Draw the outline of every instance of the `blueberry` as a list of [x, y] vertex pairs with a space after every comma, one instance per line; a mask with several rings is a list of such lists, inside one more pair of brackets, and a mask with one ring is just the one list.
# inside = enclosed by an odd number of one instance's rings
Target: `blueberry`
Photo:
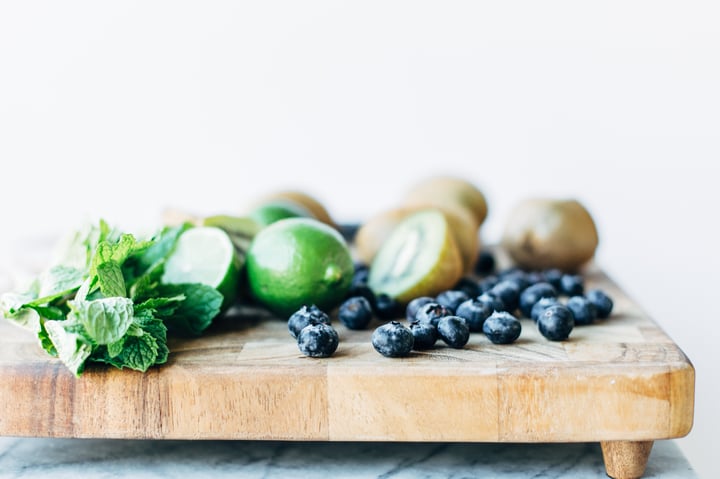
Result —
[[567, 301], [565, 305], [572, 312], [575, 325], [587, 325], [592, 323], [597, 317], [597, 311], [595, 305], [585, 297], [581, 296], [572, 296]]
[[422, 323], [418, 321], [412, 321], [409, 327], [413, 335], [414, 339], [413, 349], [418, 350], [430, 349], [434, 346], [438, 338], [438, 333], [437, 328], [430, 323]]
[[482, 331], [482, 327], [485, 320], [495, 311], [486, 303], [481, 302], [476, 299], [469, 299], [461, 304], [457, 309], [455, 314], [465, 319], [471, 332], [478, 332]]
[[410, 329], [396, 321], [392, 321], [375, 329], [372, 335], [371, 340], [373, 347], [382, 355], [388, 357], [400, 357], [407, 356], [413, 348], [414, 340], [414, 336]]
[[468, 325], [463, 318], [456, 316], [446, 316], [439, 319], [437, 327], [438, 336], [449, 346], [456, 349], [463, 348], [468, 342], [470, 333]]
[[521, 289], [517, 281], [507, 279], [501, 281], [488, 292], [497, 296], [502, 300], [505, 310], [510, 311], [514, 311], [518, 306]]
[[552, 268], [543, 271], [543, 275], [546, 282], [550, 283], [556, 290], [560, 290], [561, 286], [560, 282], [563, 275], [562, 271], [556, 268]]
[[603, 291], [599, 289], [593, 289], [588, 291], [586, 295], [587, 299], [595, 306], [597, 313], [597, 318], [604, 319], [610, 316], [614, 305], [612, 299]]
[[402, 315], [402, 309], [400, 303], [395, 299], [384, 293], [381, 293], [375, 296], [375, 313], [380, 320], [389, 320], [396, 319]]
[[544, 297], [537, 301], [532, 307], [530, 316], [533, 321], [537, 322], [538, 318], [547, 307], [557, 304], [559, 304], [559, 300], [555, 297]]
[[479, 253], [478, 257], [474, 266], [474, 270], [476, 274], [481, 275], [487, 275], [491, 273], [495, 270], [496, 265], [496, 261], [494, 255], [489, 251], [484, 250]]
[[489, 291], [482, 294], [475, 299], [478, 301], [486, 304], [494, 311], [501, 311], [505, 310], [505, 306], [502, 300], [499, 296], [491, 291]]
[[475, 297], [481, 294], [480, 288], [478, 282], [471, 278], [467, 277], [462, 277], [458, 282], [453, 288], [454, 290], [458, 290], [462, 291], [466, 293], [468, 297]]
[[422, 323], [430, 323], [437, 328], [437, 323], [440, 318], [443, 317], [452, 315], [452, 312], [445, 307], [435, 302], [428, 303], [420, 307], [414, 319]]
[[297, 338], [301, 330], [313, 322], [319, 323], [330, 324], [330, 317], [316, 306], [312, 304], [310, 307], [303, 305], [299, 310], [292, 314], [288, 320], [288, 329], [293, 338]]
[[445, 307], [453, 313], [461, 303], [469, 299], [469, 297], [464, 291], [458, 290], [448, 290], [440, 293], [436, 296], [435, 301]]
[[343, 325], [352, 330], [361, 330], [366, 328], [372, 319], [373, 314], [370, 302], [364, 296], [355, 296], [346, 300], [340, 305], [338, 313], [338, 318]]
[[483, 326], [483, 332], [492, 343], [497, 344], [509, 344], [515, 341], [520, 336], [521, 330], [521, 323], [516, 317], [509, 313], [504, 311], [496, 311], [487, 318]]
[[540, 333], [546, 338], [553, 341], [562, 341], [567, 339], [574, 326], [574, 320], [572, 312], [565, 306], [561, 304], [556, 304], [545, 309], [539, 317], [537, 323]]
[[569, 296], [573, 296], [582, 295], [584, 291], [584, 284], [582, 275], [567, 274], [563, 274], [560, 281], [560, 292], [565, 295]]
[[541, 282], [530, 286], [521, 293], [519, 301], [519, 307], [522, 313], [526, 317], [530, 317], [533, 305], [540, 299], [544, 297], [557, 297], [557, 292], [551, 284], [546, 282]]
[[321, 323], [313, 323], [303, 328], [300, 332], [297, 338], [298, 347], [303, 354], [310, 357], [322, 358], [331, 356], [337, 349], [339, 342], [339, 338], [337, 332], [329, 324]]
[[435, 298], [428, 296], [423, 296], [412, 299], [408, 304], [406, 308], [406, 319], [409, 321], [413, 321], [415, 318], [419, 309], [426, 304], [435, 302]]

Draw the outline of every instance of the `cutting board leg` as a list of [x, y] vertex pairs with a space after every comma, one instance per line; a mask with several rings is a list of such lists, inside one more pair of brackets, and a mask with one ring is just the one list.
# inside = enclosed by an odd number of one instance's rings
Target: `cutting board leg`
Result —
[[644, 473], [653, 444], [653, 441], [601, 441], [601, 447], [607, 475], [614, 479], [636, 479], [641, 477]]

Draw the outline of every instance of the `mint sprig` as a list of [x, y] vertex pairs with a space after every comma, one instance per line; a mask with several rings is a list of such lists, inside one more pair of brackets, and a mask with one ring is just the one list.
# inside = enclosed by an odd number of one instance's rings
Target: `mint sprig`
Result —
[[220, 312], [223, 296], [216, 289], [200, 284], [162, 284], [163, 265], [172, 252], [180, 235], [192, 225], [188, 224], [164, 228], [148, 240], [139, 241], [133, 235], [117, 231], [101, 220], [97, 225], [78, 231], [60, 256], [60, 261], [38, 276], [24, 293], [5, 293], [0, 299], [0, 313], [10, 321], [31, 330], [37, 335], [40, 346], [49, 354], [58, 357], [74, 375], [80, 375], [89, 362], [103, 363], [119, 368], [128, 368], [144, 372], [151, 366], [166, 363], [169, 354], [167, 331], [187, 336], [199, 336]]

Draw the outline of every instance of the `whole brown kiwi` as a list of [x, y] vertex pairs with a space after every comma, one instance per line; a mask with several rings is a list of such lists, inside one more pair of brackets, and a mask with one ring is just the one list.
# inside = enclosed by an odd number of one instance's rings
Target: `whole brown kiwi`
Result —
[[461, 206], [469, 210], [472, 214], [478, 228], [485, 221], [488, 211], [487, 202], [485, 196], [479, 188], [468, 180], [452, 176], [434, 176], [422, 180], [414, 184], [406, 192], [401, 202], [405, 206], [434, 204], [443, 207], [452, 207]]
[[539, 269], [556, 268], [566, 271], [576, 271], [594, 256], [599, 240], [597, 229], [594, 220], [586, 208], [578, 201], [574, 199], [540, 198], [529, 198], [518, 203], [511, 211], [507, 219], [501, 243], [511, 258], [517, 265], [526, 269]]
[[418, 211], [429, 209], [436, 209], [442, 212], [446, 219], [461, 256], [464, 272], [468, 272], [473, 268], [480, 249], [480, 243], [477, 226], [471, 214], [465, 209], [451, 205], [440, 207], [435, 205], [420, 204], [411, 206], [400, 207], [384, 211], [372, 217], [360, 226], [354, 240], [357, 257], [366, 264], [370, 264], [381, 246], [390, 235], [395, 226], [408, 216]]

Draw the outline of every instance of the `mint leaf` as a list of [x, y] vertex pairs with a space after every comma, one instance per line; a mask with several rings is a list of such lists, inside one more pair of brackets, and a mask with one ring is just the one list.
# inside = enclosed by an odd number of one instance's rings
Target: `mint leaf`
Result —
[[115, 355], [111, 357], [110, 348], [100, 347], [89, 360], [105, 363], [121, 369], [126, 367], [132, 369], [144, 372], [156, 363], [159, 348], [157, 342], [151, 334], [144, 333], [140, 336], [127, 336], [123, 339], [123, 343], [121, 351], [114, 350]]
[[126, 297], [126, 292], [125, 281], [120, 266], [114, 260], [110, 260], [101, 264], [97, 268], [97, 277], [100, 290], [105, 297], [112, 297], [116, 296], [121, 297]]
[[154, 365], [158, 356], [158, 347], [157, 342], [151, 334], [146, 333], [141, 336], [130, 336], [126, 338], [122, 353], [116, 358], [123, 366], [140, 371], [145, 371], [150, 367]]
[[92, 354], [92, 345], [83, 334], [79, 333], [77, 328], [67, 326], [76, 326], [67, 321], [46, 321], [44, 325], [47, 334], [53, 345], [59, 358], [74, 375], [78, 376], [82, 373], [86, 359]]
[[80, 286], [83, 280], [83, 271], [76, 268], [59, 265], [53, 267], [41, 274], [39, 281], [39, 285], [38, 298], [32, 303], [37, 304], [46, 304], [60, 297], [70, 294]]
[[117, 341], [125, 335], [132, 322], [133, 312], [133, 301], [127, 298], [113, 297], [86, 301], [68, 301], [74, 316], [84, 328], [90, 338], [99, 345], [105, 345]]
[[111, 343], [107, 345], [107, 353], [110, 358], [114, 358], [121, 354], [123, 350], [125, 342], [125, 336], [119, 340], [115, 342]]
[[118, 242], [114, 243], [106, 241], [99, 243], [92, 259], [89, 276], [94, 276], [99, 266], [105, 263], [114, 262], [121, 265], [131, 253], [135, 244], [135, 239], [133, 235], [129, 234], [122, 234]]
[[166, 362], [169, 355], [169, 349], [167, 345], [167, 328], [164, 322], [152, 314], [151, 310], [147, 309], [137, 313], [134, 319], [135, 323], [154, 338], [158, 347], [157, 356], [155, 360], [155, 364], [162, 364]]
[[197, 283], [188, 283], [184, 284], [163, 284], [160, 291], [162, 296], [171, 297], [177, 295], [184, 295], [185, 299], [173, 313], [172, 315], [164, 318], [168, 329], [177, 334], [187, 336], [198, 336], [209, 327], [215, 317], [219, 314], [223, 298], [222, 294], [212, 287]]

